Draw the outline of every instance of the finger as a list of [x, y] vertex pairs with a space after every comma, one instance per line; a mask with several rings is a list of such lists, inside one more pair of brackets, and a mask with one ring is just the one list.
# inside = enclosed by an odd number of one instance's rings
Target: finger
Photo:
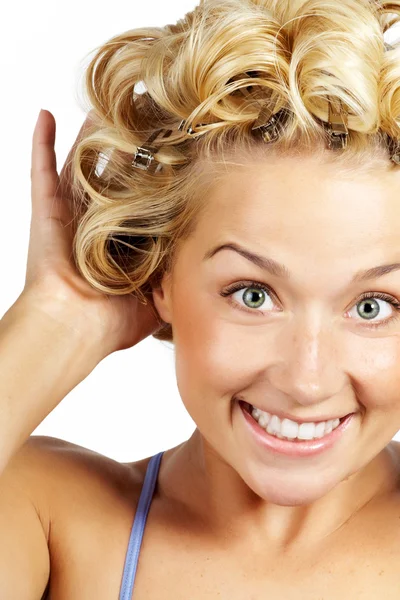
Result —
[[54, 149], [56, 130], [56, 124], [52, 113], [46, 110], [42, 110], [40, 114], [34, 130], [32, 146], [31, 175], [32, 217], [32, 219], [38, 219], [47, 218], [50, 214], [50, 210], [59, 182], [56, 165], [56, 157]]
[[26, 281], [31, 280], [35, 277], [41, 268], [45, 268], [46, 264], [51, 260], [70, 264], [72, 253], [72, 231], [68, 224], [71, 220], [67, 204], [59, 194], [60, 182], [56, 166], [56, 155], [54, 150], [56, 127], [54, 116], [48, 111], [41, 111], [33, 136], [31, 177], [32, 189], [32, 211]]

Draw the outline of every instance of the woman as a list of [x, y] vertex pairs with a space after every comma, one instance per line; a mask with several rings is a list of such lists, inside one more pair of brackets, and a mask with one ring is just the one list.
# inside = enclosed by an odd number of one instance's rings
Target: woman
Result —
[[[86, 82], [93, 109], [58, 178], [54, 152], [55, 120], [49, 111], [41, 112], [32, 141], [32, 222], [25, 289], [0, 322], [0, 474], [0, 598], [128, 600], [283, 598], [397, 598], [399, 593], [399, 444], [392, 439], [400, 427], [400, 249], [399, 50], [384, 43], [383, 34], [400, 16], [400, 1], [314, 0], [224, 0], [217, 3], [205, 1], [175, 25], [129, 31], [100, 48], [88, 68]], [[134, 463], [122, 464], [60, 439], [29, 436], [50, 411], [110, 353], [135, 345], [149, 335], [174, 342], [178, 385], [183, 402], [198, 428], [183, 444]], [[132, 87], [142, 80], [147, 88], [140, 96]]]

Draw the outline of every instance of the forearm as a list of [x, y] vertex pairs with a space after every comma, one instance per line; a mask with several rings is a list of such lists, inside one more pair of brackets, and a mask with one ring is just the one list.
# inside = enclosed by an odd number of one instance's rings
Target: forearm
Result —
[[89, 375], [102, 358], [99, 341], [86, 338], [79, 329], [65, 325], [57, 316], [51, 316], [33, 305], [26, 303], [23, 299], [17, 301], [7, 312], [0, 321], [0, 475], [13, 455], [43, 420], [73, 388]]

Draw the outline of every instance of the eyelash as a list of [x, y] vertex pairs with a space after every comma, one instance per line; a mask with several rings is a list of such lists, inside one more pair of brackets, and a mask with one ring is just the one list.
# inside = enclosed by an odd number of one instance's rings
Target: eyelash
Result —
[[[378, 298], [391, 304], [398, 313], [382, 321], [365, 326], [372, 329], [377, 329], [385, 326], [400, 318], [400, 303], [394, 298], [386, 294], [378, 292], [376, 293], [367, 292], [362, 294], [360, 298], [356, 304], [357, 304], [363, 300], [370, 298]], [[221, 292], [219, 293], [223, 297], [230, 297], [235, 292], [243, 289], [254, 288], [266, 291], [269, 296], [274, 297], [276, 296], [267, 285], [256, 282], [239, 282], [230, 286]], [[248, 313], [258, 313], [262, 315], [266, 314], [256, 309], [246, 308], [230, 301], [231, 304]]]

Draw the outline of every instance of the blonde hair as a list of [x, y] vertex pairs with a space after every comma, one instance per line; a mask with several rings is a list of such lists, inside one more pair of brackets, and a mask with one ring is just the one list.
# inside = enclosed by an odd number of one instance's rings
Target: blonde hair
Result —
[[[336, 0], [202, 0], [194, 10], [172, 25], [133, 29], [112, 38], [97, 50], [85, 73], [86, 90], [93, 109], [93, 124], [78, 145], [73, 156], [74, 259], [79, 272], [96, 289], [108, 294], [135, 294], [142, 302], [151, 297], [151, 290], [172, 267], [178, 247], [193, 231], [202, 208], [206, 206], [209, 188], [230, 169], [274, 157], [312, 155], [334, 162], [342, 172], [359, 173], [378, 168], [396, 168], [390, 160], [383, 134], [400, 138], [400, 47], [385, 52], [383, 33], [400, 20], [400, 1]], [[266, 144], [252, 129], [261, 107], [237, 90], [245, 87], [274, 101], [277, 110], [286, 106], [291, 116], [277, 142]], [[327, 145], [328, 96], [341, 101], [348, 113], [349, 133], [347, 147], [339, 151], [326, 149]], [[163, 128], [172, 129], [173, 133], [162, 141], [155, 156], [163, 167], [154, 174], [131, 167], [134, 153], [154, 131]], [[153, 337], [173, 342], [172, 327], [166, 323]], [[192, 137], [177, 129], [183, 119], [199, 134]], [[138, 83], [145, 86], [144, 94], [137, 91]]]

